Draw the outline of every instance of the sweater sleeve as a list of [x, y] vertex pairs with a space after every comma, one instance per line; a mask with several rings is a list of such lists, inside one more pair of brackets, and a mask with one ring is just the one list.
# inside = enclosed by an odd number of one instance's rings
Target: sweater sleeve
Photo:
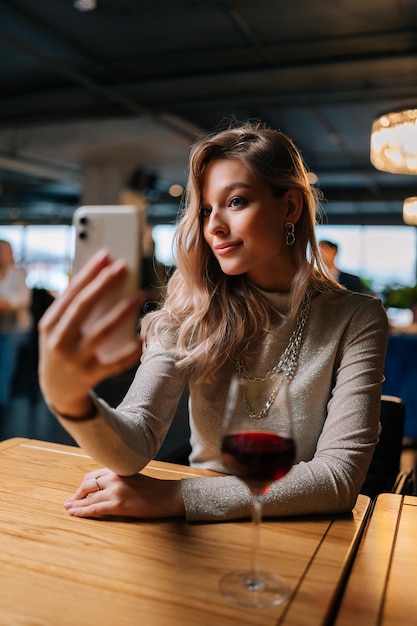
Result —
[[177, 369], [174, 359], [156, 347], [146, 351], [132, 383], [124, 399], [117, 408], [112, 408], [108, 404], [91, 392], [91, 397], [97, 409], [97, 416], [91, 420], [79, 421], [56, 415], [59, 421], [80, 446], [99, 463], [110, 468], [120, 475], [132, 475], [141, 470], [158, 452], [171, 424], [182, 393], [186, 383], [187, 371]]
[[[265, 499], [264, 516], [277, 516], [345, 512], [352, 509], [365, 478], [378, 437], [381, 389], [383, 380], [383, 370], [388, 331], [387, 317], [381, 303], [378, 299], [359, 296], [360, 306], [354, 307], [335, 348], [331, 392], [327, 407], [327, 413], [322, 430], [318, 438], [315, 452], [311, 459], [299, 461], [286, 476], [272, 485]], [[183, 479], [182, 486], [188, 521], [223, 520], [250, 516], [250, 491], [236, 477], [227, 477]], [[308, 415], [304, 415], [304, 428], [308, 429]], [[327, 341], [326, 333], [322, 332], [323, 342]]]

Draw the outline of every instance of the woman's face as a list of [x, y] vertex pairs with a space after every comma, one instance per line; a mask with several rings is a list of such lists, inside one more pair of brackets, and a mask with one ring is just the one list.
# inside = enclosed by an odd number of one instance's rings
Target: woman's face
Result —
[[274, 196], [270, 188], [252, 175], [246, 166], [239, 160], [220, 159], [209, 162], [205, 168], [202, 179], [202, 198], [201, 213], [203, 221], [203, 235], [224, 273], [228, 275], [246, 274], [252, 282], [261, 288], [271, 291], [284, 291], [289, 290], [296, 268], [290, 254], [290, 247], [286, 245], [286, 233], [285, 222], [293, 221], [289, 207], [289, 191], [280, 198]]

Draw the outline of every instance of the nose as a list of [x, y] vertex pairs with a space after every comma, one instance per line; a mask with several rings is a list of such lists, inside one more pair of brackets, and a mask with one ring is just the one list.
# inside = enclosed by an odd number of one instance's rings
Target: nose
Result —
[[229, 229], [220, 211], [212, 209], [207, 225], [207, 229], [209, 233], [213, 235], [219, 233], [223, 233], [221, 234], [227, 233]]

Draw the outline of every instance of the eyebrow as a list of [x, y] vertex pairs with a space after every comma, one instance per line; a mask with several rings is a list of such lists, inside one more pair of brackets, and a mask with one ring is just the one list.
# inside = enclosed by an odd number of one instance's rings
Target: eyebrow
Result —
[[234, 189], [241, 188], [250, 188], [251, 186], [250, 184], [242, 182], [234, 182], [236, 183], [232, 183], [224, 188], [225, 191], [233, 191]]
[[228, 185], [222, 189], [222, 193], [229, 193], [236, 189], [242, 188], [246, 189], [250, 189], [251, 185], [249, 183], [241, 182], [235, 182]]

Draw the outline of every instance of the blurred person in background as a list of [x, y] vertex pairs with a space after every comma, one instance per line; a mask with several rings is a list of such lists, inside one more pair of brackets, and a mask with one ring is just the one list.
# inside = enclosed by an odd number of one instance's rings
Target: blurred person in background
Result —
[[319, 243], [320, 250], [323, 261], [331, 276], [335, 280], [350, 291], [362, 293], [366, 292], [361, 280], [358, 276], [342, 271], [336, 266], [336, 257], [338, 253], [338, 245], [334, 242], [326, 240], [321, 240]]
[[11, 244], [5, 240], [0, 240], [0, 426], [2, 421], [7, 403], [10, 398], [12, 382], [20, 347], [27, 341], [32, 325], [32, 319], [30, 310], [31, 304], [31, 292], [26, 283], [26, 274], [23, 268], [16, 266]]

